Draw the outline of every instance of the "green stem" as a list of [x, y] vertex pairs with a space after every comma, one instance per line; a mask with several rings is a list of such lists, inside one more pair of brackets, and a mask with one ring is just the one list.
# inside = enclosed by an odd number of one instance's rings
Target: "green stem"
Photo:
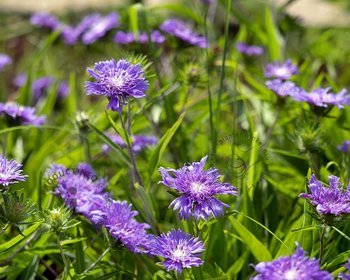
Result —
[[3, 136], [2, 151], [3, 156], [6, 157], [7, 149], [6, 150], [7, 146], [8, 134], [6, 131]]
[[65, 267], [64, 268], [63, 274], [64, 273], [63, 279], [66, 279], [67, 275], [66, 276], [67, 272], [69, 276], [71, 276], [70, 273], [69, 268], [69, 264], [64, 254], [62, 246], [60, 242], [59, 234], [57, 234], [57, 244], [59, 248], [62, 259]]
[[95, 267], [103, 258], [109, 251], [111, 248], [112, 247], [108, 247], [99, 257], [96, 261], [89, 266], [86, 270], [84, 270], [82, 274], [86, 274], [87, 273]]
[[322, 261], [324, 253], [324, 237], [326, 226], [323, 225], [321, 229], [320, 238], [320, 253], [319, 255], [320, 263], [322, 263]]

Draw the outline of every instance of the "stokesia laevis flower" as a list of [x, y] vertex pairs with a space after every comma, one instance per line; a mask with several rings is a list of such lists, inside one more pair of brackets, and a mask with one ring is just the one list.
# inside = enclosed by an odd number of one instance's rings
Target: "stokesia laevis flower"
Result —
[[[350, 274], [346, 274], [342, 272], [342, 274], [341, 272], [338, 276], [338, 279], [350, 280]], [[343, 265], [345, 266], [349, 273], [350, 271], [350, 259], [348, 259], [347, 263]]]
[[173, 270], [180, 274], [184, 268], [190, 268], [194, 266], [201, 266], [203, 262], [200, 257], [201, 253], [205, 250], [204, 244], [196, 237], [194, 237], [187, 233], [185, 233], [180, 230], [171, 229], [171, 231], [165, 234], [162, 234], [158, 237], [156, 237], [152, 254], [160, 256], [166, 259], [162, 262], [160, 262], [168, 271]]
[[[148, 43], [148, 35], [146, 32], [140, 33], [137, 40], [132, 32], [128, 32], [118, 31], [115, 36], [113, 41], [119, 44], [129, 44], [133, 43], [138, 42], [141, 44], [145, 44]], [[155, 43], [156, 44], [160, 44], [164, 43], [166, 39], [165, 38], [158, 30], [154, 30], [150, 32], [151, 42]]]
[[2, 53], [0, 53], [0, 71], [7, 65], [8, 65], [12, 63], [12, 59], [7, 55]]
[[206, 48], [208, 47], [208, 43], [205, 37], [201, 36], [193, 31], [187, 23], [179, 19], [173, 18], [172, 18], [163, 22], [160, 27], [160, 30], [176, 37], [192, 45], [198, 46], [201, 48]]
[[270, 78], [286, 79], [288, 79], [292, 76], [298, 73], [298, 69], [297, 65], [293, 64], [289, 58], [288, 60], [282, 63], [276, 61], [271, 64], [266, 65], [264, 73], [265, 77]]
[[9, 102], [7, 103], [0, 103], [0, 115], [5, 116], [8, 118], [9, 125], [21, 125], [19, 124], [28, 125], [39, 126], [45, 123], [45, 116], [36, 116], [35, 113], [35, 108], [32, 107], [22, 106], [15, 103]]
[[339, 108], [343, 108], [345, 104], [346, 105], [350, 105], [350, 95], [349, 95], [347, 90], [346, 89], [342, 89], [339, 93], [335, 94], [334, 93], [330, 93], [330, 88], [318, 88], [310, 92], [306, 92], [305, 90], [302, 90], [292, 96], [294, 100], [299, 101], [303, 101], [315, 106], [320, 107], [327, 107], [330, 105], [336, 106]]
[[337, 148], [338, 150], [343, 152], [344, 154], [348, 154], [350, 151], [350, 141], [344, 141], [342, 144], [337, 146]]
[[100, 95], [104, 95], [110, 100], [106, 108], [116, 111], [122, 111], [122, 107], [130, 97], [141, 98], [145, 96], [145, 93], [148, 89], [148, 81], [145, 79], [143, 71], [140, 64], [132, 64], [124, 59], [120, 59], [117, 63], [113, 58], [112, 60], [95, 63], [94, 69], [88, 68], [88, 72], [97, 82], [86, 82], [85, 88], [88, 95], [93, 94]]
[[241, 53], [250, 56], [258, 56], [263, 54], [264, 50], [261, 46], [252, 45], [248, 45], [248, 44], [242, 42], [238, 42], [236, 46], [236, 49]]
[[47, 28], [51, 30], [56, 30], [58, 27], [59, 29], [60, 24], [59, 20], [53, 15], [45, 12], [39, 12], [33, 14], [30, 19], [30, 23], [35, 26]]
[[302, 89], [296, 86], [295, 83], [294, 83], [290, 81], [284, 81], [280, 79], [275, 79], [273, 80], [269, 80], [265, 83], [268, 88], [275, 92], [278, 96], [282, 97], [289, 96], [293, 96], [299, 94]]
[[307, 257], [305, 251], [297, 244], [296, 252], [291, 256], [284, 256], [270, 262], [261, 262], [257, 265], [253, 266], [258, 273], [256, 276], [251, 278], [251, 280], [332, 280], [333, 278], [332, 274], [326, 271], [322, 271], [320, 268], [319, 260], [314, 258], [311, 259]]
[[315, 207], [317, 212], [322, 215], [333, 215], [338, 216], [350, 213], [350, 194], [349, 190], [344, 189], [339, 181], [341, 178], [334, 176], [329, 176], [329, 187], [323, 186], [321, 182], [317, 180], [315, 175], [313, 174], [310, 179], [308, 187], [311, 193], [311, 194], [302, 193], [298, 196], [308, 199], [311, 205]]
[[22, 169], [21, 171], [22, 164], [20, 164], [14, 160], [13, 159], [9, 160], [7, 159], [2, 155], [0, 155], [0, 185], [7, 187], [9, 184], [13, 184], [18, 182], [21, 181], [25, 181], [27, 177], [27, 175], [22, 175]]
[[132, 206], [125, 201], [117, 201], [113, 200], [105, 206], [104, 210], [105, 214], [103, 224], [109, 231], [112, 237], [119, 241], [126, 247], [131, 251], [135, 253], [149, 253], [153, 246], [153, 235], [147, 234], [146, 229], [150, 228], [149, 224], [143, 223], [139, 223], [133, 218], [138, 215], [137, 211], [132, 210]]
[[224, 207], [230, 207], [213, 196], [223, 194], [237, 195], [237, 189], [228, 183], [222, 183], [219, 181], [220, 175], [216, 168], [210, 168], [207, 170], [203, 170], [205, 164], [208, 157], [207, 155], [199, 162], [195, 162], [177, 170], [169, 168], [167, 169], [161, 167], [159, 170], [163, 180], [160, 182], [172, 189], [176, 189], [180, 194], [181, 196], [175, 199], [169, 206], [174, 208], [174, 210], [179, 209], [180, 218], [189, 219], [192, 214], [197, 221], [201, 218], [207, 220], [212, 215], [216, 217], [224, 214]]

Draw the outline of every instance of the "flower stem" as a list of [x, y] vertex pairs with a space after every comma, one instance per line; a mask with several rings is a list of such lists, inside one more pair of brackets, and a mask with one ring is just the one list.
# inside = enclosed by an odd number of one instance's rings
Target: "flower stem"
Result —
[[5, 158], [6, 156], [7, 148], [8, 132], [5, 132], [3, 138], [4, 136], [2, 146], [2, 153]]
[[87, 269], [82, 272], [82, 274], [86, 274], [87, 273], [95, 267], [103, 258], [109, 251], [111, 249], [110, 245], [98, 258], [97, 260], [90, 265]]
[[319, 255], [320, 263], [322, 263], [322, 261], [324, 253], [324, 236], [326, 227], [324, 224], [321, 228], [320, 237], [320, 251]]

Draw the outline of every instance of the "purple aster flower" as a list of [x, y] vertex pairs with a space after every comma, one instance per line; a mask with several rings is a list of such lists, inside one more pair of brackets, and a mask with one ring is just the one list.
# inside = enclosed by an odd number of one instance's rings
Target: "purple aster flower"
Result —
[[60, 24], [59, 20], [53, 15], [45, 12], [39, 12], [34, 14], [33, 14], [30, 19], [30, 23], [35, 26], [47, 28], [53, 30], [55, 30], [59, 28]]
[[268, 88], [275, 92], [278, 96], [282, 97], [289, 96], [294, 96], [300, 94], [300, 93], [302, 90], [302, 89], [296, 86], [295, 83], [294, 83], [290, 81], [284, 81], [280, 79], [275, 79], [273, 80], [269, 80], [265, 83]]
[[2, 53], [0, 53], [0, 71], [7, 65], [8, 65], [12, 63], [12, 59], [7, 55]]
[[[338, 279], [350, 280], [350, 274], [346, 274], [342, 272], [342, 274], [341, 272], [338, 276]], [[348, 259], [347, 263], [343, 265], [345, 266], [349, 273], [350, 271], [350, 259]]]
[[45, 171], [44, 176], [44, 178], [48, 179], [52, 177], [53, 177], [54, 174], [56, 174], [60, 176], [62, 176], [67, 172], [67, 168], [64, 166], [60, 164], [52, 163], [49, 168]]
[[112, 12], [106, 16], [100, 18], [92, 24], [91, 24], [89, 29], [83, 34], [82, 39], [83, 43], [89, 45], [87, 44], [91, 44], [96, 41], [100, 38], [104, 36], [107, 32], [113, 28], [118, 26], [119, 24], [119, 17], [117, 13]]
[[[155, 31], [151, 31], [150, 35], [151, 39], [151, 43], [152, 42], [156, 44], [160, 44], [164, 43], [166, 39], [165, 38], [158, 30], [153, 30]], [[142, 44], [144, 44], [149, 42], [148, 38], [148, 34], [145, 32], [143, 33], [141, 33], [139, 37], [139, 42]]]
[[18, 124], [28, 125], [39, 126], [45, 123], [45, 116], [36, 116], [35, 113], [35, 108], [31, 107], [23, 106], [21, 106], [15, 103], [9, 102], [7, 103], [0, 103], [0, 115], [4, 115], [8, 117], [10, 123], [14, 125], [20, 125]]
[[292, 76], [298, 73], [298, 69], [297, 65], [293, 64], [292, 63], [290, 59], [288, 59], [288, 60], [282, 63], [276, 62], [278, 61], [266, 65], [264, 73], [265, 77], [270, 78], [272, 77], [280, 79], [288, 79]]
[[303, 90], [300, 91], [292, 96], [296, 101], [302, 101], [307, 102], [312, 105], [319, 107], [328, 107], [328, 105], [333, 105], [338, 107], [339, 108], [343, 108], [345, 104], [346, 105], [350, 105], [350, 95], [349, 95], [347, 90], [346, 89], [342, 89], [339, 93], [335, 94], [329, 92], [331, 88], [317, 88], [311, 92], [307, 92]]
[[150, 228], [149, 224], [143, 223], [139, 223], [133, 218], [138, 215], [138, 212], [132, 210], [132, 206], [125, 201], [113, 201], [105, 206], [105, 214], [104, 225], [109, 231], [112, 237], [119, 241], [126, 247], [131, 251], [135, 253], [148, 253], [152, 247], [153, 241], [153, 236], [146, 233], [146, 229]]
[[25, 181], [27, 177], [27, 175], [23, 175], [21, 174], [22, 170], [21, 171], [22, 164], [17, 163], [14, 159], [10, 160], [6, 159], [3, 155], [0, 155], [0, 184], [7, 187], [9, 184], [13, 184], [18, 182], [21, 181]]
[[172, 18], [165, 21], [161, 24], [160, 28], [162, 31], [181, 39], [182, 40], [192, 45], [198, 46], [201, 48], [207, 48], [208, 44], [206, 38], [196, 33], [189, 27], [187, 23], [179, 19]]
[[[135, 153], [139, 153], [140, 152], [144, 149], [149, 146], [156, 145], [158, 141], [156, 137], [152, 136], [140, 135], [135, 135], [137, 136], [132, 136], [131, 139], [133, 142], [132, 148]], [[124, 148], [126, 147], [126, 143], [124, 141], [121, 136], [113, 134], [108, 133], [107, 136], [116, 144]], [[102, 147], [102, 149], [104, 153], [108, 153], [110, 150], [109, 146], [105, 143]]]
[[20, 73], [22, 74], [17, 75], [13, 80], [12, 84], [18, 89], [25, 85], [27, 80], [27, 75], [24, 73]]
[[241, 42], [238, 42], [236, 46], [236, 48], [240, 53], [245, 54], [249, 56], [259, 56], [263, 54], [264, 53], [264, 49], [260, 46], [253, 45], [249, 45], [245, 43]]
[[343, 152], [344, 154], [348, 154], [350, 151], [350, 141], [344, 141], [342, 144], [337, 146], [338, 150]]
[[321, 182], [316, 179], [315, 175], [312, 175], [310, 179], [308, 187], [311, 192], [311, 194], [302, 193], [298, 196], [304, 198], [309, 199], [310, 204], [316, 207], [317, 212], [322, 215], [333, 215], [338, 216], [350, 213], [350, 194], [349, 190], [345, 190], [340, 183], [338, 177], [334, 176], [329, 176], [329, 187], [323, 186]]
[[115, 42], [119, 44], [129, 44], [135, 42], [135, 38], [133, 33], [131, 32], [127, 32], [119, 31], [115, 34], [114, 41]]
[[145, 79], [143, 71], [140, 64], [133, 65], [124, 59], [122, 59], [117, 62], [113, 59], [112, 60], [95, 63], [94, 69], [87, 68], [90, 76], [96, 79], [96, 82], [86, 82], [85, 88], [88, 95], [93, 94], [100, 95], [104, 95], [110, 100], [106, 108], [115, 111], [122, 111], [122, 106], [125, 104], [129, 97], [140, 98], [144, 97], [145, 93], [148, 89], [148, 81]]
[[[220, 175], [216, 168], [210, 168], [207, 170], [203, 170], [205, 164], [208, 157], [207, 155], [199, 162], [195, 162], [188, 166], [185, 165], [184, 167], [177, 170], [169, 168], [167, 169], [163, 168], [159, 168], [163, 181], [159, 182], [170, 188], [178, 190], [181, 196], [175, 199], [169, 206], [174, 208], [174, 210], [179, 209], [180, 218], [189, 219], [192, 214], [197, 221], [201, 218], [207, 220], [212, 215], [216, 217], [224, 214], [224, 207], [230, 207], [214, 197], [216, 195], [224, 194], [237, 195], [237, 189], [228, 183], [222, 183], [219, 181]], [[175, 177], [170, 174], [173, 173]]]
[[254, 277], [250, 280], [295, 280], [332, 280], [333, 278], [332, 274], [326, 271], [322, 271], [320, 268], [319, 260], [314, 258], [311, 259], [307, 257], [305, 251], [297, 244], [296, 252], [291, 256], [284, 256], [270, 262], [261, 262], [254, 266], [255, 270], [259, 273]]
[[59, 85], [59, 86], [57, 90], [57, 98], [62, 99], [66, 98], [69, 94], [69, 86], [66, 81], [62, 81]]
[[54, 83], [54, 78], [53, 78], [49, 76], [44, 76], [34, 81], [32, 85], [32, 90], [35, 104], [36, 103], [37, 103], [39, 99], [40, 99], [45, 96], [46, 96], [48, 88]]
[[96, 225], [100, 225], [104, 218], [104, 212], [102, 211], [110, 198], [109, 194], [104, 192], [104, 190], [107, 186], [107, 181], [104, 179], [97, 179], [95, 172], [89, 164], [85, 163], [80, 163], [77, 168], [73, 170], [65, 169], [65, 167], [60, 165], [55, 165], [50, 167], [45, 174], [52, 176], [53, 173], [58, 173], [57, 186], [54, 192], [55, 195], [62, 197], [66, 205], [78, 213], [82, 214]]
[[156, 238], [152, 254], [163, 257], [165, 260], [161, 264], [168, 270], [166, 271], [175, 270], [180, 274], [184, 268], [190, 268], [194, 266], [198, 267], [204, 263], [200, 257], [201, 253], [205, 250], [204, 244], [196, 237], [194, 237], [187, 233], [182, 232], [181, 230], [176, 230], [174, 229], [169, 232], [165, 234], [161, 234], [160, 236]]

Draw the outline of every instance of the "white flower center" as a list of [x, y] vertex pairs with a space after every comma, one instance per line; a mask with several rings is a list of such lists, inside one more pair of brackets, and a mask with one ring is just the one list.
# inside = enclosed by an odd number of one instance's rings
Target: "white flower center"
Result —
[[206, 185], [196, 182], [195, 182], [191, 184], [190, 189], [195, 193], [200, 193], [198, 194], [204, 193], [202, 192], [206, 189]]
[[288, 68], [284, 67], [279, 67], [281, 68], [278, 68], [275, 70], [276, 76], [284, 76], [289, 74], [289, 72]]
[[299, 276], [297, 271], [293, 269], [288, 270], [284, 275], [284, 278], [282, 279], [287, 280], [297, 280], [299, 279], [298, 275]]
[[173, 254], [172, 254], [174, 259], [179, 260], [184, 260], [186, 256], [186, 252], [182, 249], [177, 247], [173, 252]]
[[115, 87], [119, 87], [123, 85], [124, 83], [124, 78], [121, 76], [114, 76], [110, 78], [110, 83]]

